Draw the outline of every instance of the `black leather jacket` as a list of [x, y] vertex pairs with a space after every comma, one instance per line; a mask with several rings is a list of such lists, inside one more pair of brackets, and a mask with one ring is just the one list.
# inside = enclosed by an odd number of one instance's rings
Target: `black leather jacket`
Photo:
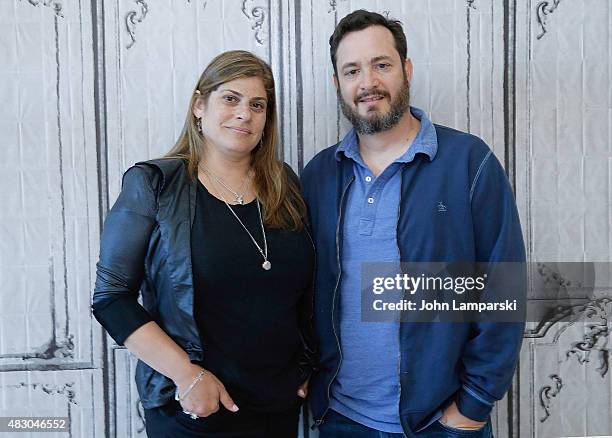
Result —
[[[184, 162], [178, 159], [161, 159], [137, 163], [124, 174], [121, 194], [107, 216], [102, 236], [92, 308], [95, 317], [120, 346], [135, 329], [150, 321], [155, 321], [188, 355], [192, 362], [202, 362], [204, 354], [193, 312], [194, 293], [192, 272], [190, 234], [195, 212], [197, 180], [188, 177]], [[147, 409], [160, 406], [168, 402], [174, 394], [175, 386], [171, 380], [139, 360], [136, 371], [136, 383], [143, 407]], [[311, 326], [312, 314], [312, 299], [308, 299], [300, 310], [300, 330], [304, 351], [300, 365], [303, 381], [307, 379], [313, 371], [316, 359]], [[142, 295], [142, 306], [138, 302], [139, 289]], [[292, 177], [297, 179], [290, 168], [285, 166]]]

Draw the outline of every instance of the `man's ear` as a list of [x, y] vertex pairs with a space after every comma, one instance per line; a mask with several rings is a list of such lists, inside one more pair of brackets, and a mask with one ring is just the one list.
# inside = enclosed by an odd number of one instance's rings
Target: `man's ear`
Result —
[[404, 62], [404, 68], [407, 80], [410, 84], [412, 82], [413, 72], [413, 66], [412, 62], [410, 58], [406, 58]]
[[338, 79], [336, 74], [335, 73], [332, 75], [332, 79], [337, 92], [339, 89], [339, 84]]

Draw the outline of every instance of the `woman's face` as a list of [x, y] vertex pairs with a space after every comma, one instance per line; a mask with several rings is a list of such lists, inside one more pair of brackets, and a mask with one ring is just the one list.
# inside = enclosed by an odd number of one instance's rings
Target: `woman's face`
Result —
[[194, 106], [193, 112], [196, 117], [201, 118], [202, 133], [206, 141], [207, 147], [225, 155], [240, 158], [250, 154], [260, 141], [266, 121], [267, 103], [266, 93], [262, 79], [258, 77], [246, 77], [237, 79], [224, 83], [209, 95], [207, 103], [202, 100]]

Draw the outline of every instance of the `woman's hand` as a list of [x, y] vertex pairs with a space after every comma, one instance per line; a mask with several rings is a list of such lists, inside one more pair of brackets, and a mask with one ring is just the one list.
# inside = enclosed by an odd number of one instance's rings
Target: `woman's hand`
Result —
[[298, 387], [297, 394], [298, 396], [302, 398], [306, 398], [308, 394], [308, 390], [309, 378], [308, 380]]
[[453, 402], [444, 410], [443, 415], [440, 419], [442, 423], [450, 427], [458, 429], [473, 430], [480, 429], [487, 423], [473, 420], [465, 416], [459, 411], [455, 402]]
[[220, 407], [220, 403], [228, 410], [236, 413], [239, 409], [230, 396], [221, 382], [210, 372], [206, 369], [202, 378], [184, 398], [182, 395], [192, 383], [202, 368], [196, 365], [193, 365], [192, 371], [176, 382], [181, 400], [180, 403], [183, 409], [195, 414], [200, 417], [206, 417], [218, 411]]

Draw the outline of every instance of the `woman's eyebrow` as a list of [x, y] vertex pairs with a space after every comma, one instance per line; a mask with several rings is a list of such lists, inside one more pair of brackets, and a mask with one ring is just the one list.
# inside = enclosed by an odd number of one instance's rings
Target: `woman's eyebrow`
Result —
[[[240, 97], [245, 97], [240, 92], [230, 89], [224, 89], [220, 90], [223, 92], [224, 91], [230, 92]], [[262, 100], [267, 101], [266, 97], [265, 97], [258, 96], [253, 98], [250, 100]]]

